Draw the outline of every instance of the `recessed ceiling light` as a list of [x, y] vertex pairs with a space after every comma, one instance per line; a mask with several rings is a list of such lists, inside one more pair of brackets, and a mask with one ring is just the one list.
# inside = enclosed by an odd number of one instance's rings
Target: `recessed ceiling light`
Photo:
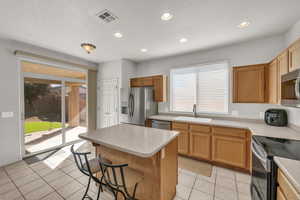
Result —
[[245, 28], [249, 26], [250, 24], [250, 22], [248, 21], [244, 21], [242, 22], [237, 26], [240, 28]]
[[145, 48], [143, 48], [139, 51], [144, 52], [146, 52], [149, 51]]
[[167, 13], [163, 13], [161, 17], [161, 20], [166, 21], [168, 21], [172, 19], [173, 17], [174, 16], [170, 13], [166, 12]]
[[187, 38], [182, 38], [178, 41], [181, 43], [184, 43], [188, 41]]
[[117, 38], [122, 38], [123, 37], [122, 33], [118, 32], [114, 33], [114, 36]]

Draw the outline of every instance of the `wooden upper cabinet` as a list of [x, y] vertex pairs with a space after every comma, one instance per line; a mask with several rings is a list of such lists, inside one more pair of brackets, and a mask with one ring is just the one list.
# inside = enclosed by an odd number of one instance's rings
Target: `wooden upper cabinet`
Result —
[[289, 54], [288, 57], [289, 55], [289, 71], [292, 71], [297, 69], [300, 68], [300, 40], [297, 41], [293, 44], [292, 44], [288, 50]]
[[277, 61], [279, 73], [281, 75], [288, 73], [289, 67], [288, 50], [286, 50], [280, 54], [277, 58]]
[[265, 69], [267, 65], [268, 64], [261, 64], [257, 65], [252, 65], [240, 67], [234, 67], [233, 70], [233, 102], [236, 103], [264, 103], [265, 101]]
[[166, 87], [166, 76], [155, 76], [153, 77], [154, 93], [154, 100], [158, 102], [162, 102], [166, 101], [167, 96], [166, 92], [167, 94]]
[[278, 63], [277, 59], [276, 59], [272, 61], [267, 68], [267, 79], [266, 86], [268, 95], [267, 102], [273, 104], [277, 104], [278, 102], [278, 94], [279, 90], [278, 89], [279, 85], [279, 81]]
[[153, 86], [153, 81], [152, 77], [142, 77], [140, 78], [134, 78], [130, 80], [130, 86], [133, 87], [140, 87]]
[[164, 75], [159, 75], [157, 76], [146, 77], [134, 78], [130, 79], [130, 87], [142, 87], [153, 86], [154, 88], [154, 101], [159, 102], [163, 102], [167, 100], [167, 90], [166, 92], [167, 83], [166, 76]]

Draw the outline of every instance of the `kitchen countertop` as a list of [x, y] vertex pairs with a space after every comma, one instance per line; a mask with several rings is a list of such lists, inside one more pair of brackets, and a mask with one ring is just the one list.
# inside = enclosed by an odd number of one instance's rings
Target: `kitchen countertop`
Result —
[[[230, 118], [229, 120], [223, 119], [213, 119], [209, 122], [199, 122], [199, 124], [213, 125], [227, 127], [238, 128], [242, 128], [247, 129], [251, 131], [253, 135], [257, 135], [261, 136], [281, 138], [289, 139], [300, 140], [300, 132], [288, 127], [280, 127], [270, 126], [262, 122], [255, 122], [251, 120], [247, 121], [248, 120], [233, 120]], [[293, 185], [300, 195], [300, 161], [293, 160], [277, 157], [273, 158], [277, 164]], [[167, 121], [174, 121], [181, 122], [198, 123], [194, 121], [184, 120], [175, 120], [179, 116], [167, 115], [155, 115], [148, 118], [151, 119]]]
[[180, 134], [176, 131], [165, 130], [125, 124], [118, 125], [101, 129], [89, 131], [86, 133], [80, 134], [79, 137], [97, 144], [103, 145], [109, 148], [115, 149], [124, 152], [140, 157], [150, 157], [158, 152], [174, 139]]
[[213, 125], [226, 127], [241, 128], [247, 129], [251, 131], [253, 135], [256, 135], [270, 137], [282, 138], [300, 140], [300, 132], [298, 132], [291, 128], [285, 127], [280, 127], [270, 126], [264, 123], [263, 121], [259, 122], [253, 122], [252, 120], [246, 121], [248, 120], [232, 120], [232, 117], [230, 120], [220, 119], [213, 119], [209, 122], [198, 122], [186, 120], [177, 120], [178, 116], [166, 115], [154, 115], [147, 118], [150, 119], [168, 121], [187, 122], [197, 124]]
[[286, 176], [293, 185], [298, 193], [300, 199], [300, 161], [293, 160], [284, 158], [275, 157], [275, 161], [278, 166]]

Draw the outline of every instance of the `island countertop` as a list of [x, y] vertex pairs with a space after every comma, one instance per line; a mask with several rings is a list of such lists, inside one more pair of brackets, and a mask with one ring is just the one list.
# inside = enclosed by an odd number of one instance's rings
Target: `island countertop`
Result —
[[103, 145], [109, 148], [115, 149], [124, 152], [140, 157], [151, 157], [165, 147], [169, 143], [178, 136], [179, 133], [176, 131], [165, 130], [126, 124], [122, 124], [114, 126], [90, 131], [86, 133], [80, 134], [79, 137], [85, 140], [87, 140], [93, 143]]

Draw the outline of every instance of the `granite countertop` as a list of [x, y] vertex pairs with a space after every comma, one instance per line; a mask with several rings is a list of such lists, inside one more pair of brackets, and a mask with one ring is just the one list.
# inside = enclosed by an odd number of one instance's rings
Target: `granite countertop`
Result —
[[[213, 125], [227, 127], [239, 128], [243, 128], [247, 129], [251, 131], [253, 135], [281, 138], [289, 139], [300, 140], [300, 132], [288, 127], [280, 127], [270, 126], [262, 122], [255, 122], [251, 120], [236, 120], [228, 119], [230, 120], [222, 119], [213, 119], [209, 122], [199, 122], [199, 124]], [[300, 161], [292, 160], [283, 158], [275, 157], [274, 159], [279, 167], [287, 177], [295, 188], [300, 194]], [[153, 119], [159, 120], [170, 121], [185, 122], [196, 123], [198, 122], [186, 120], [179, 120], [175, 119], [179, 116], [167, 115], [155, 115], [148, 118]]]
[[140, 157], [150, 157], [158, 152], [174, 139], [180, 134], [176, 131], [164, 130], [126, 124], [122, 124], [106, 128], [90, 131], [79, 135], [80, 138], [90, 141], [94, 143], [103, 145], [109, 148], [115, 149], [124, 152]]

